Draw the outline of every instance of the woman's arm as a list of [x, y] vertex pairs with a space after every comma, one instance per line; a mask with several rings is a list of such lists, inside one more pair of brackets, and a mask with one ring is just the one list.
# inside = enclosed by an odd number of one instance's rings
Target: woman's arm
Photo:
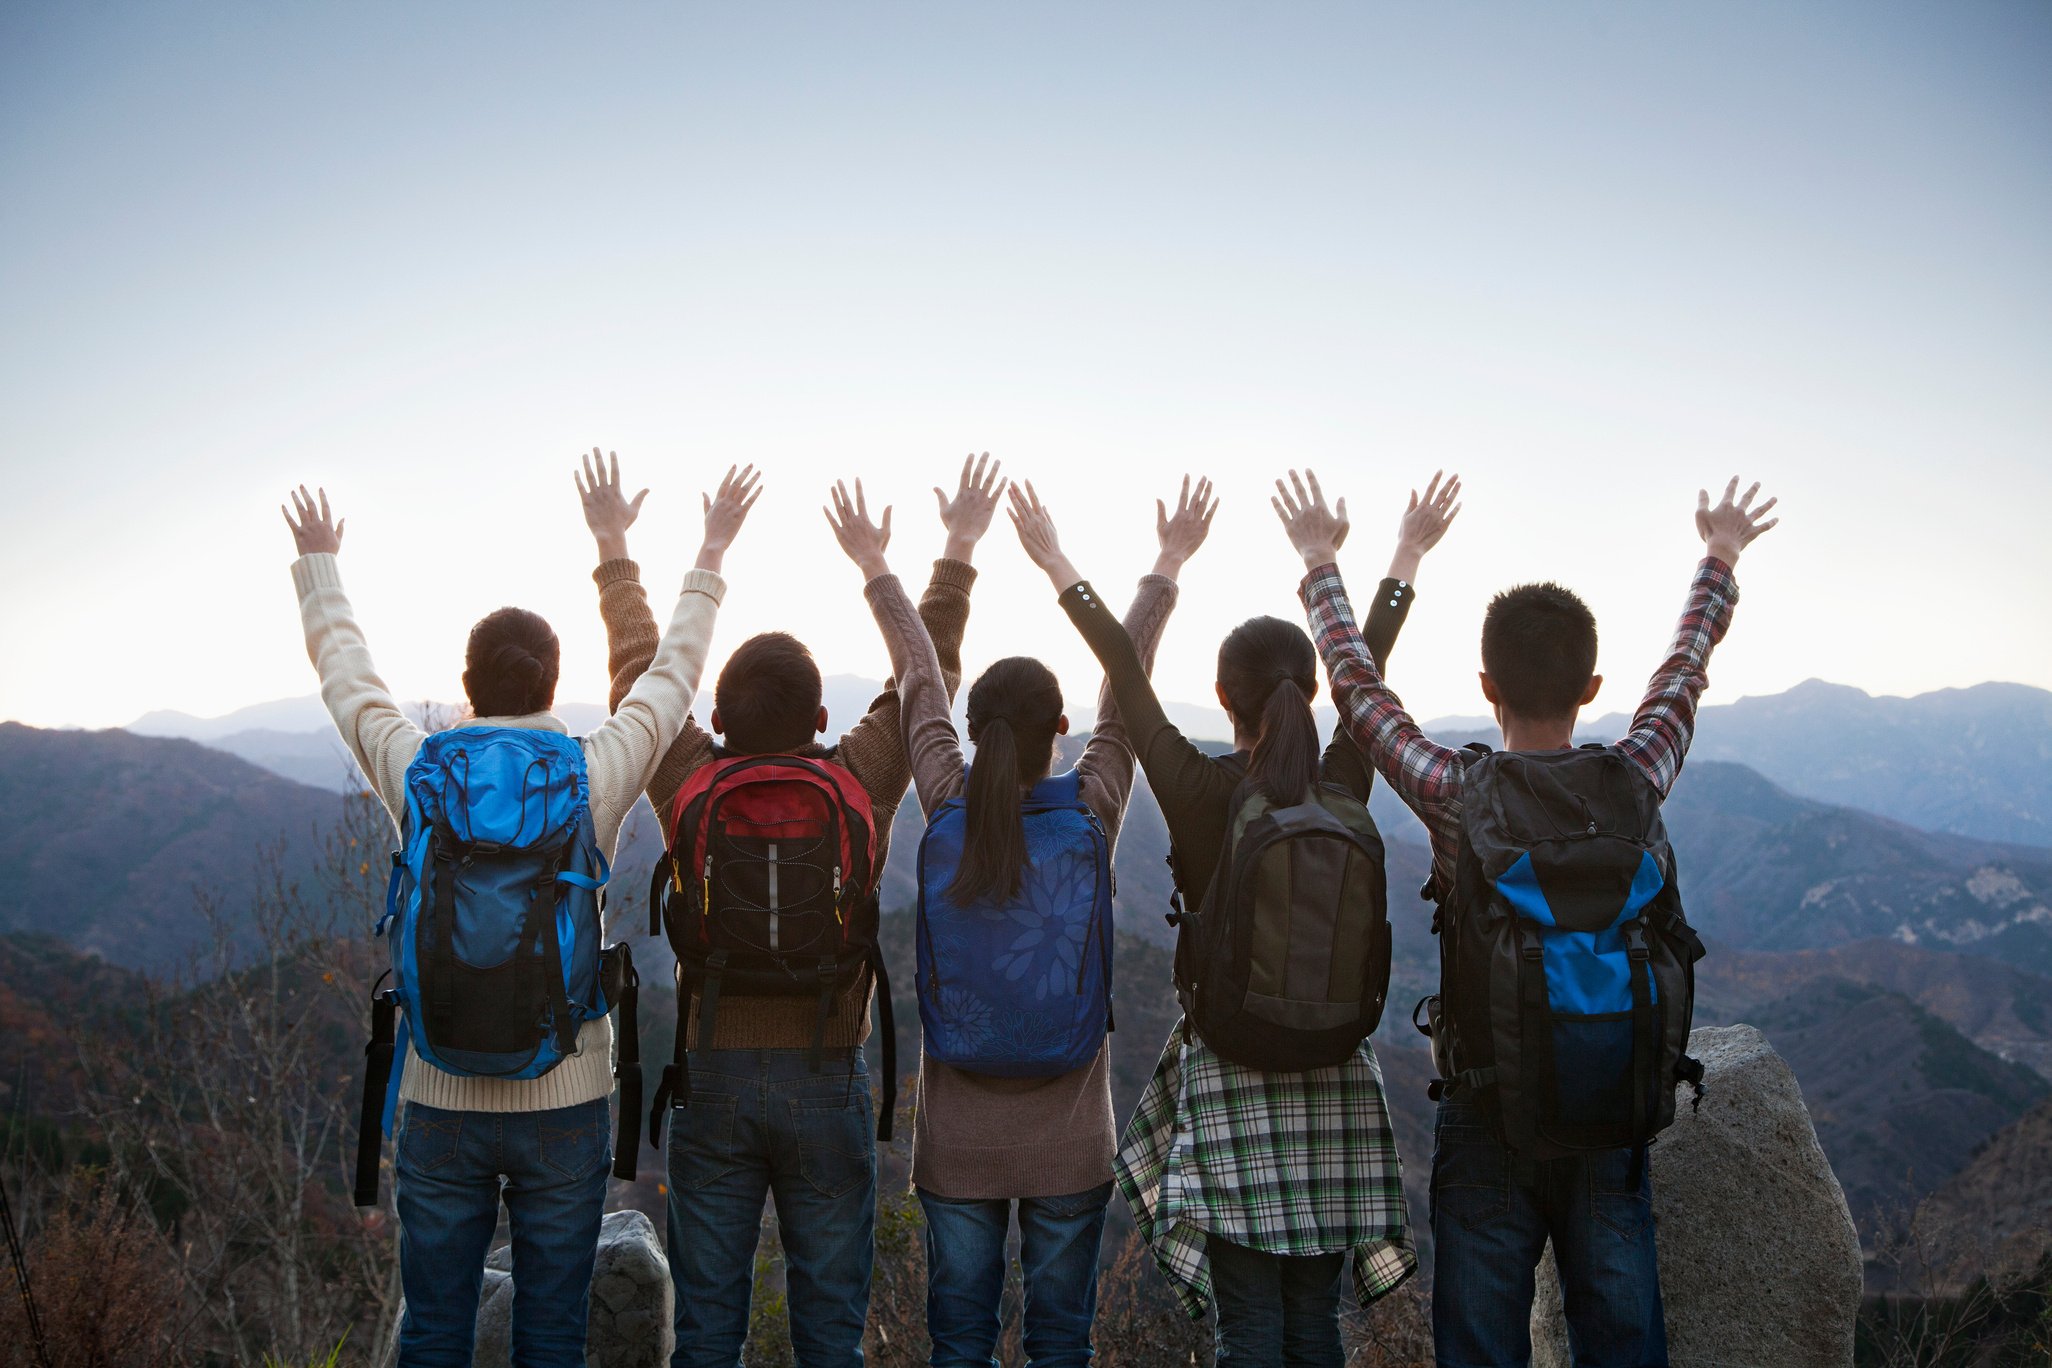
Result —
[[[1199, 480], [1194, 492], [1186, 475], [1173, 517], [1163, 502], [1157, 500], [1157, 534], [1160, 550], [1154, 572], [1143, 578], [1118, 634], [1133, 658], [1130, 669], [1155, 714], [1161, 711], [1148, 680], [1159, 640], [1175, 604], [1179, 569], [1202, 546], [1217, 508], [1208, 480]], [[1086, 800], [1114, 841], [1131, 792], [1135, 752], [1108, 667], [1091, 738], [1076, 766]], [[1014, 486], [1010, 514], [1023, 546], [1062, 595], [1073, 589], [1078, 600], [1095, 599], [1094, 592], [1078, 576], [1061, 549], [1052, 516], [1029, 483], [1023, 496]]]
[[345, 525], [333, 520], [324, 488], [315, 498], [302, 486], [290, 496], [298, 518], [281, 507], [299, 555], [292, 567], [308, 654], [320, 677], [322, 697], [344, 742], [396, 823], [403, 822], [405, 803], [404, 775], [425, 733], [406, 716], [377, 673], [364, 636], [341, 582], [337, 559]]
[[865, 595], [887, 644], [898, 689], [900, 722], [913, 783], [924, 813], [930, 816], [940, 803], [961, 793], [964, 755], [951, 720], [948, 693], [931, 637], [883, 555], [890, 536], [891, 508], [884, 508], [880, 524], [871, 521], [860, 480], [851, 500], [844, 483], [833, 487], [826, 515], [838, 543], [865, 576]]
[[[936, 561], [927, 587], [917, 611], [935, 649], [950, 707], [959, 689], [961, 671], [960, 648], [969, 612], [970, 590], [974, 582], [973, 552], [990, 525], [1003, 485], [999, 465], [984, 457], [965, 459], [954, 500], [936, 486], [941, 518], [947, 533], [942, 559]], [[859, 722], [838, 743], [840, 757], [875, 803], [897, 806], [912, 774], [904, 742], [899, 691], [895, 675]]]
[[740, 473], [730, 469], [716, 496], [704, 496], [705, 531], [693, 571], [687, 574], [668, 627], [649, 666], [632, 685], [609, 718], [583, 740], [588, 753], [606, 774], [626, 782], [616, 791], [592, 791], [594, 817], [601, 825], [624, 817], [642, 791], [651, 789], [658, 769], [680, 735], [699, 686], [718, 609], [727, 586], [717, 570], [760, 492], [752, 467]]
[[[586, 522], [597, 544], [601, 561], [593, 577], [599, 588], [601, 614], [608, 638], [609, 710], [614, 713], [655, 657], [661, 638], [634, 560], [629, 559], [626, 534], [637, 517], [646, 489], [627, 501], [621, 485], [616, 454], [609, 470], [596, 451], [584, 460], [584, 474], [577, 482]], [[724, 554], [760, 493], [759, 476], [751, 465], [738, 471], [730, 466], [716, 496], [703, 496], [708, 526], [695, 568], [719, 572]], [[646, 790], [657, 812], [662, 814], [687, 777], [712, 757], [712, 740], [688, 710], [680, 730], [658, 763]]]

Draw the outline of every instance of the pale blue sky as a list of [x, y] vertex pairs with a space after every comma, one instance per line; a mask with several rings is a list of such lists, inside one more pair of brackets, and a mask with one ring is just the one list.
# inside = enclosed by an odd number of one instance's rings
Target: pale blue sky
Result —
[[[276, 506], [289, 482], [325, 483], [351, 521], [343, 565], [386, 677], [403, 696], [454, 696], [467, 624], [505, 601], [542, 610], [565, 638], [565, 698], [601, 697], [603, 654], [570, 470], [576, 451], [602, 442], [654, 490], [635, 543], [661, 598], [696, 545], [697, 495], [731, 459], [766, 465], [771, 488], [735, 553], [716, 655], [771, 624], [803, 633], [829, 670], [883, 674], [885, 656], [817, 510], [830, 476], [861, 473], [900, 509], [895, 564], [917, 576], [940, 542], [928, 487], [986, 447], [1042, 485], [1080, 566], [1117, 598], [1151, 559], [1152, 502], [1187, 467], [1213, 474], [1227, 500], [1160, 657], [1164, 695], [1202, 700], [1220, 631], [1250, 612], [1293, 614], [1296, 568], [1265, 504], [1265, 477], [1307, 461], [1348, 497], [1358, 527], [1344, 563], [1363, 590], [1381, 571], [1402, 490], [1444, 463], [1469, 476], [1469, 509], [1427, 568], [1393, 678], [1421, 714], [1476, 713], [1475, 632], [1489, 592], [1517, 578], [1555, 575], [1585, 592], [1604, 627], [1605, 710], [1628, 706], [1665, 637], [1696, 551], [1689, 518], [1697, 486], [1740, 470], [1783, 494], [1787, 520], [1739, 568], [1746, 599], [1713, 671], [1714, 700], [1780, 689], [1813, 674], [1896, 694], [2001, 677], [2052, 687], [2052, 21], [2045, 3], [1612, 5], [100, 5], [0, 7], [0, 637], [0, 718], [107, 726], [159, 706], [204, 713], [309, 690]], [[1086, 703], [1095, 671], [1003, 525], [986, 542], [968, 657], [1042, 653]]]

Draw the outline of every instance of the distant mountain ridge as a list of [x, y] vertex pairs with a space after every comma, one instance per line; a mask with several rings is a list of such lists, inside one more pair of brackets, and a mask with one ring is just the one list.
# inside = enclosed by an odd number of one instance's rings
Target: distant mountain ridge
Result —
[[[1703, 707], [1691, 760], [1721, 760], [1745, 764], [1794, 794], [1873, 812], [1927, 830], [2052, 849], [2052, 691], [2015, 683], [1987, 683], [1901, 698], [1869, 695], [1853, 687], [1812, 679], [1784, 692]], [[338, 789], [349, 770], [317, 695], [253, 705], [214, 719], [160, 710], [129, 724], [132, 733], [200, 740], [302, 781]], [[833, 675], [825, 680], [831, 730], [851, 724], [883, 684], [860, 676]], [[1497, 741], [1495, 727], [1485, 716], [1439, 718], [1425, 724], [1427, 734], [1454, 744], [1473, 739]], [[1170, 719], [1192, 736], [1223, 737], [1224, 713], [1210, 705], [1167, 703]], [[1617, 711], [1584, 723], [1578, 733], [1583, 740], [1614, 740], [1629, 727], [1629, 714]], [[565, 702], [558, 710], [574, 732], [588, 730], [605, 716], [598, 705]], [[1329, 707], [1318, 709], [1321, 728], [1329, 733], [1334, 715]], [[696, 703], [701, 720], [710, 713], [709, 690]], [[1080, 731], [1084, 713], [1072, 710]]]
[[[1992, 682], [1901, 698], [1869, 695], [1856, 688], [1812, 679], [1781, 693], [1703, 707], [1690, 759], [1738, 761], [1802, 796], [1865, 809], [1920, 828], [1995, 841], [2052, 847], [2052, 691], [2015, 683]], [[1629, 726], [1628, 715], [1617, 712], [1582, 727], [1585, 739], [1612, 740]]]

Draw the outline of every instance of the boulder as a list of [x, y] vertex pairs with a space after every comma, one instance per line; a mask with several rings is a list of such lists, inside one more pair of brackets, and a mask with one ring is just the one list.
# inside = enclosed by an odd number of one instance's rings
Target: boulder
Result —
[[[640, 1211], [622, 1210], [603, 1217], [592, 1281], [586, 1348], [587, 1368], [665, 1368], [674, 1347], [673, 1290], [661, 1242], [649, 1218]], [[513, 1287], [510, 1244], [493, 1251], [487, 1259], [478, 1312], [472, 1368], [505, 1368], [509, 1365]], [[385, 1361], [385, 1368], [396, 1365], [396, 1339]]]
[[[1743, 1025], [1694, 1031], [1689, 1051], [1705, 1065], [1707, 1093], [1699, 1111], [1692, 1111], [1683, 1088], [1674, 1123], [1650, 1149], [1659, 1260], [1672, 1364], [1677, 1368], [1846, 1368], [1853, 1363], [1854, 1330], [1862, 1288], [1861, 1247], [1846, 1201], [1817, 1138], [1792, 1072], [1758, 1030]], [[1567, 1368], [1572, 1363], [1551, 1250], [1541, 1263], [1532, 1323], [1534, 1368]]]

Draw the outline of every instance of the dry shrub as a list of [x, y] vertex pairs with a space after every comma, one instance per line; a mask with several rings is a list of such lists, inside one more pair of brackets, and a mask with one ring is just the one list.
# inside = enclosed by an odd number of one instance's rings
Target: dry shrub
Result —
[[1343, 1301], [1342, 1328], [1348, 1368], [1431, 1368], [1434, 1363], [1430, 1297], [1421, 1280], [1416, 1275], [1364, 1311]]
[[[167, 1244], [147, 1212], [118, 1196], [113, 1184], [78, 1175], [68, 1185], [60, 1205], [27, 1246], [27, 1263], [51, 1363], [69, 1368], [159, 1368], [173, 1362], [172, 1328], [177, 1318], [179, 1282]], [[33, 1368], [37, 1360], [26, 1313], [10, 1274], [0, 1304], [0, 1364], [6, 1368]]]
[[1129, 1234], [1100, 1280], [1098, 1315], [1093, 1335], [1098, 1362], [1108, 1368], [1200, 1368], [1212, 1361], [1213, 1347], [1208, 1321], [1189, 1318], [1138, 1236]]

